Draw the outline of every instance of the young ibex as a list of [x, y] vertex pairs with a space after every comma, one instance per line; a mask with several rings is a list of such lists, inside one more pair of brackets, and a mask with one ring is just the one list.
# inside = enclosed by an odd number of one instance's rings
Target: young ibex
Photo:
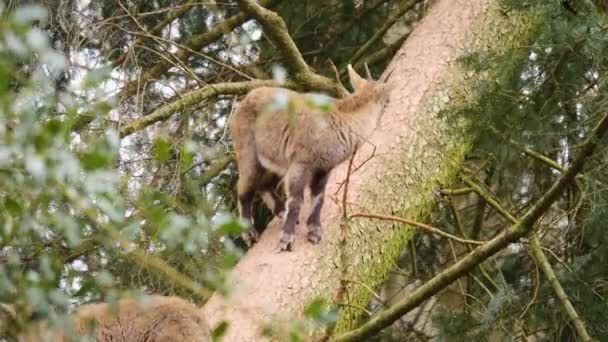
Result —
[[[311, 211], [307, 220], [308, 240], [314, 244], [321, 240], [320, 217], [325, 187], [331, 170], [350, 157], [371, 134], [378, 124], [392, 88], [391, 84], [372, 80], [367, 69], [368, 79], [361, 78], [349, 64], [348, 73], [354, 92], [341, 99], [329, 98], [329, 110], [324, 110], [312, 104], [312, 94], [303, 94], [280, 88], [261, 87], [248, 93], [230, 119], [230, 132], [233, 140], [239, 174], [237, 191], [240, 216], [252, 225], [243, 237], [248, 245], [258, 240], [258, 234], [253, 225], [251, 204], [255, 191], [259, 191], [264, 201], [276, 216], [284, 219], [279, 247], [281, 251], [290, 250], [293, 243], [305, 186], [309, 186], [311, 193]], [[286, 206], [276, 191], [279, 183], [284, 177], [287, 196]], [[276, 109], [276, 103], [281, 97], [288, 100], [287, 108]]]
[[[119, 300], [117, 308], [113, 308], [107, 303], [87, 304], [80, 307], [72, 316], [74, 332], [78, 336], [92, 335], [99, 342], [123, 341], [136, 342], [160, 342], [169, 341], [200, 342], [211, 341], [210, 329], [200, 309], [193, 304], [178, 297], [173, 297], [154, 295], [149, 297], [147, 301], [141, 303], [129, 298]], [[61, 331], [52, 331], [47, 328], [47, 322], [43, 321], [33, 325], [25, 332], [16, 339], [20, 342], [37, 342], [41, 341], [64, 342], [73, 340], [67, 334]]]

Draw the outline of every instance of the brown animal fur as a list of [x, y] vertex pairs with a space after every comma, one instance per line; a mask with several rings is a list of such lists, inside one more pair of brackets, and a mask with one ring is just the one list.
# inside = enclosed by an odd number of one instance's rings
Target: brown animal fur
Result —
[[[327, 112], [311, 104], [311, 96], [280, 88], [261, 87], [248, 93], [232, 116], [230, 123], [230, 130], [234, 145], [239, 175], [237, 189], [240, 216], [251, 224], [250, 230], [243, 237], [249, 245], [257, 240], [258, 234], [253, 226], [251, 204], [255, 191], [260, 192], [264, 201], [275, 215], [284, 219], [280, 241], [280, 250], [290, 250], [294, 241], [296, 227], [305, 186], [310, 187], [312, 200], [311, 211], [307, 220], [308, 240], [316, 245], [321, 239], [320, 216], [325, 188], [330, 171], [339, 164], [351, 156], [376, 128], [392, 87], [388, 84], [362, 78], [349, 65], [348, 70], [354, 93], [342, 99], [330, 99], [329, 108]], [[287, 196], [287, 207], [276, 192], [279, 183], [284, 177]], [[287, 108], [273, 109], [280, 99], [287, 99]]]
[[[140, 303], [132, 299], [123, 299], [119, 301], [117, 311], [113, 310], [107, 303], [89, 304], [81, 306], [72, 316], [74, 328], [77, 334], [83, 336], [90, 334], [99, 342], [160, 342], [165, 341], [188, 342], [210, 341], [209, 328], [201, 310], [191, 303], [177, 297], [168, 297], [155, 295]], [[44, 321], [18, 338], [20, 342], [48, 341], [57, 342], [62, 342], [71, 340], [63, 333], [49, 331]]]

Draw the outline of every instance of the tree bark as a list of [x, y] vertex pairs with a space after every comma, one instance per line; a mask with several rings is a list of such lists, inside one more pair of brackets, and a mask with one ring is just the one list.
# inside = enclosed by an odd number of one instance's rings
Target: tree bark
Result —
[[[359, 150], [354, 163], [354, 173], [349, 177], [348, 210], [403, 216], [416, 221], [424, 221], [433, 209], [434, 199], [432, 192], [441, 184], [449, 184], [456, 175], [469, 145], [467, 137], [456, 134], [436, 114], [464, 102], [469, 98], [466, 84], [468, 75], [460, 71], [455, 60], [469, 49], [501, 49], [519, 45], [526, 35], [527, 22], [524, 17], [514, 18], [499, 11], [492, 0], [438, 0], [408, 38], [387, 69], [396, 85], [378, 132]], [[320, 295], [336, 305], [343, 304], [334, 328], [336, 333], [356, 328], [372, 293], [368, 290], [376, 288], [381, 284], [412, 235], [412, 231], [402, 224], [357, 218], [343, 222], [341, 184], [346, 177], [347, 165], [343, 165], [333, 171], [328, 186], [322, 218], [324, 232], [322, 244], [312, 245], [305, 241], [306, 228], [303, 224], [298, 229], [294, 252], [277, 254], [280, 222], [271, 222], [259, 241], [234, 268], [230, 281], [234, 288], [229, 299], [215, 294], [203, 308], [212, 326], [223, 320], [230, 322], [225, 341], [260, 341], [259, 332], [268, 324], [286, 322], [300, 314], [308, 301]], [[309, 212], [304, 208], [302, 216]]]

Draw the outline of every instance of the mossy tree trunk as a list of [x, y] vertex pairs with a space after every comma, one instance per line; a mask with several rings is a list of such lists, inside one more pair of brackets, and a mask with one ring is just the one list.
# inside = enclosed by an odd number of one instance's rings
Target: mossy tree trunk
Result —
[[[349, 180], [346, 212], [369, 212], [403, 216], [418, 221], [425, 221], [433, 209], [434, 201], [433, 189], [449, 183], [457, 175], [470, 141], [438, 118], [438, 113], [468, 101], [467, 78], [480, 76], [461, 73], [456, 59], [464, 53], [478, 49], [504, 49], [519, 45], [527, 37], [528, 17], [515, 18], [501, 12], [493, 0], [438, 0], [399, 51], [386, 72], [391, 72], [390, 78], [396, 85], [379, 130], [357, 154]], [[361, 218], [343, 219], [343, 194], [348, 165], [342, 165], [333, 172], [328, 186], [323, 214], [324, 239], [320, 245], [310, 245], [305, 238], [306, 229], [303, 223], [299, 229], [294, 252], [277, 254], [279, 221], [273, 221], [256, 244], [237, 265], [232, 275], [233, 294], [227, 299], [215, 294], [203, 308], [212, 324], [224, 320], [231, 323], [225, 341], [258, 341], [260, 330], [268, 323], [288, 322], [291, 318], [300, 314], [307, 302], [320, 295], [341, 308], [334, 332], [339, 333], [356, 327], [372, 294], [369, 289], [377, 288], [384, 280], [413, 233], [406, 226]]]

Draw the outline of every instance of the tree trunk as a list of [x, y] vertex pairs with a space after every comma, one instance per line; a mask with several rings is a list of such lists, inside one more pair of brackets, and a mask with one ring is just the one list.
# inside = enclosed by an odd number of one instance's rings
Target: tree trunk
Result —
[[[466, 49], [491, 48], [494, 44], [502, 48], [516, 45], [526, 33], [525, 20], [500, 13], [491, 0], [437, 0], [396, 55], [387, 70], [396, 84], [379, 130], [357, 154], [348, 186], [347, 212], [362, 211], [405, 216], [416, 221], [425, 221], [433, 208], [434, 199], [433, 190], [442, 184], [449, 184], [456, 175], [469, 145], [468, 140], [453, 133], [437, 115], [440, 111], [467, 101], [466, 76], [458, 70], [455, 61]], [[300, 314], [307, 302], [319, 295], [342, 307], [335, 331], [340, 332], [356, 327], [372, 294], [369, 289], [377, 288], [384, 280], [413, 233], [403, 225], [370, 220], [362, 218], [342, 219], [342, 193], [348, 165], [342, 165], [331, 174], [322, 215], [324, 232], [322, 244], [312, 245], [305, 241], [306, 228], [302, 223], [298, 231], [294, 251], [289, 253], [277, 253], [280, 223], [276, 220], [269, 225], [259, 241], [236, 266], [231, 276], [234, 289], [229, 299], [216, 294], [205, 304], [204, 311], [212, 326], [225, 319], [230, 325], [224, 341], [260, 341], [259, 333], [266, 324], [284, 322]], [[303, 216], [307, 214], [307, 208], [302, 209]]]

